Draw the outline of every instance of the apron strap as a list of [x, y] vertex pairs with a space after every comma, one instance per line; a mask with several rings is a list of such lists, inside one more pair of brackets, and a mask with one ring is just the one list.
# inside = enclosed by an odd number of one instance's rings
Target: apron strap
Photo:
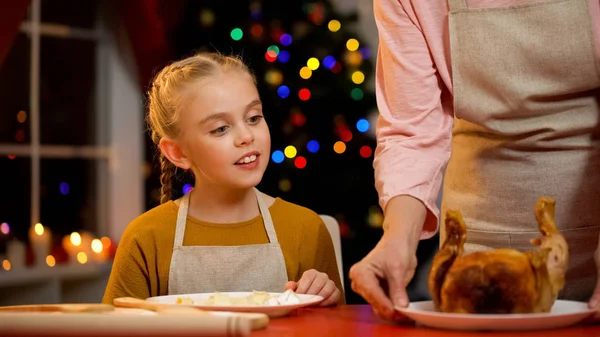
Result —
[[449, 9], [451, 12], [454, 11], [467, 8], [466, 0], [448, 0], [449, 5]]
[[174, 242], [174, 248], [178, 248], [182, 246], [185, 229], [190, 198], [191, 193], [188, 193], [183, 196], [180, 203], [178, 213], [176, 225], [175, 235]]
[[268, 236], [270, 244], [278, 244], [278, 241], [271, 216], [268, 207], [266, 207], [258, 189], [254, 188], [254, 189], [258, 203], [259, 209], [262, 216], [266, 232]]
[[[174, 248], [182, 246], [186, 224], [190, 198], [191, 193], [187, 193], [182, 198], [179, 207], [176, 225], [174, 244]], [[270, 243], [277, 245], [278, 241], [269, 209], [265, 204], [258, 190], [254, 188], [255, 193], [260, 211], [268, 238]]]

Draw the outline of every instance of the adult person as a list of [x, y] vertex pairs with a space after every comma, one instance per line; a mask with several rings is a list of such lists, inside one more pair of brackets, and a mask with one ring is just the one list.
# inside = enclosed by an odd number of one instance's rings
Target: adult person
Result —
[[[571, 255], [566, 284], [560, 298], [588, 301], [590, 307], [597, 307], [600, 293], [594, 256], [597, 249], [600, 220], [599, 90], [600, 86], [600, 3], [595, 0], [374, 0], [374, 13], [380, 38], [376, 76], [379, 117], [377, 125], [378, 144], [374, 162], [376, 185], [384, 215], [384, 234], [374, 249], [350, 270], [352, 289], [372, 304], [376, 313], [387, 320], [399, 318], [393, 306], [408, 306], [409, 300], [405, 288], [412, 278], [417, 262], [415, 253], [419, 240], [434, 236], [447, 209], [460, 209], [468, 226], [466, 251], [500, 248], [531, 249], [529, 240], [539, 235], [533, 213], [535, 202], [542, 195], [556, 198], [556, 223], [569, 244]], [[435, 203], [443, 177], [444, 183], [441, 213]], [[443, 242], [445, 233], [442, 226], [439, 239]]]

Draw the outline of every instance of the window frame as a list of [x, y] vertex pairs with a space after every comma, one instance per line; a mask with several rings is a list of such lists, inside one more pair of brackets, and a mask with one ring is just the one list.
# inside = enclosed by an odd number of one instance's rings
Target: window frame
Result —
[[[31, 45], [30, 51], [29, 112], [31, 140], [29, 144], [19, 144], [0, 142], [0, 155], [13, 155], [31, 158], [31, 193], [30, 226], [40, 222], [40, 181], [41, 177], [40, 166], [41, 159], [87, 159], [96, 161], [97, 176], [95, 180], [96, 192], [93, 197], [96, 201], [97, 226], [94, 231], [97, 236], [108, 236], [113, 240], [118, 240], [128, 223], [143, 212], [144, 179], [143, 174], [144, 139], [142, 95], [137, 85], [136, 73], [132, 72], [132, 54], [124, 37], [111, 31], [104, 12], [111, 10], [100, 2], [95, 29], [84, 29], [61, 24], [41, 22], [41, 0], [32, 0], [28, 17], [21, 25], [19, 34], [27, 34]], [[48, 37], [70, 39], [83, 39], [96, 41], [96, 87], [95, 98], [96, 143], [105, 145], [81, 146], [40, 144], [40, 60], [43, 56], [40, 52], [40, 42], [42, 37]]]

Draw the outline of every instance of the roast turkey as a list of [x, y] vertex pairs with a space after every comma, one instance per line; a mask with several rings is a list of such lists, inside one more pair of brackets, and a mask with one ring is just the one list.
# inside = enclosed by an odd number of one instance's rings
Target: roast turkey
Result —
[[523, 252], [509, 248], [475, 252], [464, 254], [464, 246], [467, 236], [467, 230], [459, 210], [447, 210], [445, 222], [446, 237], [440, 249], [435, 255], [428, 279], [428, 285], [436, 310], [451, 313], [494, 314], [549, 312], [565, 282], [565, 275], [568, 265], [569, 254], [567, 243], [556, 227], [554, 220], [555, 200], [549, 197], [540, 197], [535, 206], [535, 215], [541, 236], [531, 240], [532, 249]]

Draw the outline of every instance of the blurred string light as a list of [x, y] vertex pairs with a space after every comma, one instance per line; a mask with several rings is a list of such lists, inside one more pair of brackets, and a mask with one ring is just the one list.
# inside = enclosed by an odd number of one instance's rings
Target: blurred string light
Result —
[[287, 179], [283, 179], [279, 181], [279, 189], [284, 192], [288, 192], [291, 188], [292, 187], [291, 182]]
[[290, 120], [292, 124], [298, 127], [303, 126], [306, 122], [306, 116], [301, 112], [293, 112], [290, 117]]
[[267, 71], [265, 75], [265, 81], [270, 84], [276, 86], [282, 85], [281, 84], [284, 78], [281, 72], [282, 71], [270, 69], [272, 70]]
[[352, 81], [356, 84], [360, 84], [364, 82], [365, 77], [363, 73], [360, 71], [355, 71], [351, 76]]
[[356, 51], [359, 47], [359, 43], [357, 39], [352, 38], [348, 40], [347, 40], [346, 44], [346, 48], [350, 51]]
[[294, 158], [297, 154], [297, 150], [294, 146], [290, 145], [284, 149], [284, 153], [286, 157], [290, 158]]
[[305, 66], [301, 68], [299, 74], [300, 72], [300, 77], [304, 79], [309, 79], [312, 75], [312, 71], [309, 67]]
[[309, 89], [304, 88], [300, 90], [298, 94], [299, 98], [303, 101], [307, 101], [311, 97], [311, 93]]
[[261, 3], [257, 1], [255, 1], [251, 3], [250, 7], [251, 15], [252, 19], [256, 20], [260, 20], [262, 17], [262, 12]]
[[283, 85], [279, 87], [277, 91], [278, 95], [282, 98], [286, 98], [289, 96], [290, 92], [290, 91], [289, 87]]
[[231, 31], [230, 35], [231, 37], [234, 41], [238, 41], [242, 39], [243, 35], [243, 31], [239, 28], [235, 28]]
[[22, 110], [18, 112], [16, 118], [19, 123], [24, 123], [26, 121], [27, 117], [27, 113], [24, 111]]
[[9, 271], [11, 268], [11, 264], [9, 260], [5, 259], [4, 259], [2, 263], [2, 266], [5, 271]]
[[345, 143], [341, 141], [337, 141], [334, 145], [334, 152], [341, 154], [345, 152], [346, 150], [346, 145]]
[[213, 25], [215, 20], [215, 16], [213, 11], [209, 9], [202, 9], [198, 18], [201, 25], [205, 27], [209, 27]]
[[280, 50], [278, 46], [274, 45], [272, 45], [267, 48], [267, 51], [274, 51], [276, 55], [279, 55]]
[[302, 157], [303, 156], [299, 156], [294, 160], [294, 164], [296, 168], [301, 169], [305, 168], [307, 164], [307, 162], [306, 158]]
[[277, 150], [273, 152], [271, 156], [272, 161], [279, 164], [279, 163], [283, 162], [283, 161], [285, 157], [283, 152], [279, 150]]
[[364, 96], [364, 95], [363, 91], [359, 88], [353, 88], [351, 92], [351, 98], [356, 101], [357, 101], [361, 100]]
[[359, 132], [364, 132], [368, 131], [370, 126], [369, 122], [365, 119], [359, 119], [356, 124], [356, 127]]
[[277, 57], [278, 61], [281, 63], [287, 63], [290, 59], [290, 55], [288, 51], [282, 50]]
[[265, 59], [269, 62], [275, 62], [277, 59], [277, 53], [273, 50], [267, 50], [267, 52], [265, 54]]
[[259, 24], [253, 24], [251, 28], [251, 35], [255, 36], [253, 37], [258, 37], [262, 36], [263, 32], [263, 27]]
[[381, 228], [383, 223], [383, 215], [379, 207], [373, 206], [369, 208], [369, 212], [368, 214], [367, 221], [370, 227], [377, 228]]
[[352, 132], [347, 128], [346, 127], [342, 127], [341, 129], [340, 127], [339, 135], [340, 139], [344, 142], [348, 142], [352, 140], [353, 136]]
[[307, 150], [311, 153], [315, 153], [319, 151], [320, 146], [317, 140], [312, 140], [307, 143]]
[[372, 149], [368, 146], [364, 145], [366, 146], [362, 146], [359, 151], [361, 157], [365, 158], [369, 158], [372, 154]]
[[326, 56], [323, 60], [323, 64], [326, 68], [331, 70], [334, 66], [335, 66], [336, 62], [335, 58], [332, 56]]
[[356, 51], [346, 51], [344, 55], [344, 59], [347, 64], [351, 66], [357, 67], [361, 65], [363, 61], [363, 59], [360, 53]]
[[359, 51], [360, 54], [363, 59], [369, 59], [371, 57], [371, 53], [370, 49], [366, 47], [361, 47]]
[[276, 28], [272, 30], [271, 36], [274, 41], [276, 41], [280, 42], [280, 39], [283, 34], [284, 36], [284, 32], [279, 28]]
[[314, 70], [318, 69], [318, 68], [320, 64], [318, 59], [314, 57], [312, 57], [307, 61], [307, 65], [309, 69], [314, 71]]
[[313, 23], [317, 25], [321, 25], [324, 22], [325, 18], [325, 9], [323, 4], [321, 3], [308, 3], [304, 6], [306, 6], [304, 10], [308, 13], [308, 17]]
[[331, 32], [335, 32], [339, 31], [341, 27], [341, 23], [337, 20], [330, 20], [328, 24], [328, 28]]
[[183, 194], [186, 194], [190, 192], [193, 188], [194, 187], [190, 184], [185, 184], [183, 187]]
[[335, 62], [335, 63], [331, 69], [332, 72], [337, 74], [338, 73], [342, 70], [342, 67], [341, 62]]
[[283, 33], [279, 39], [281, 45], [285, 46], [289, 46], [292, 42], [292, 36], [289, 34], [285, 33], [284, 35]]
[[66, 195], [69, 194], [70, 191], [70, 187], [68, 183], [66, 182], [61, 182], [59, 185], [59, 190], [62, 195]]
[[8, 223], [4, 222], [1, 224], [0, 225], [0, 232], [5, 235], [8, 235], [10, 232], [10, 227]]

